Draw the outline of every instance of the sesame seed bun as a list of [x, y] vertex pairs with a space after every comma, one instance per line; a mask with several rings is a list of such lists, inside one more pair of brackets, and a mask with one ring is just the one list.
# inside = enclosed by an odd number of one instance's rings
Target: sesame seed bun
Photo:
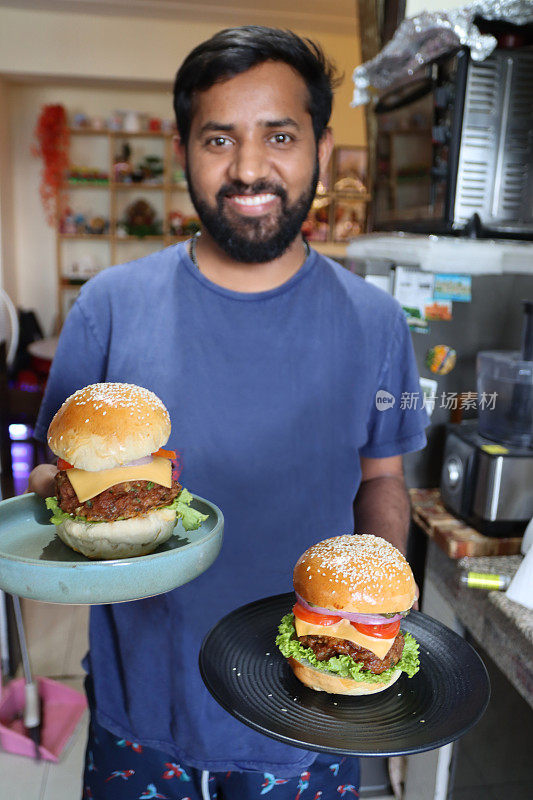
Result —
[[171, 428], [169, 415], [162, 401], [150, 390], [131, 384], [110, 382], [93, 384], [79, 390], [67, 398], [52, 420], [48, 432], [48, 445], [54, 454], [80, 469], [93, 472], [118, 467], [148, 455], [156, 451], [168, 441]]
[[391, 613], [409, 610], [415, 599], [416, 586], [410, 566], [399, 550], [382, 538], [373, 535], [358, 534], [333, 537], [312, 546], [300, 557], [295, 566], [293, 575], [294, 589], [307, 603], [323, 608], [348, 612], [378, 614]]
[[316, 669], [310, 665], [300, 662], [293, 658], [289, 658], [288, 662], [298, 680], [315, 691], [324, 691], [331, 694], [354, 695], [366, 695], [378, 693], [384, 691], [397, 681], [401, 674], [401, 669], [395, 670], [389, 680], [379, 682], [379, 675], [376, 675], [376, 682], [358, 681], [354, 679], [339, 676]]

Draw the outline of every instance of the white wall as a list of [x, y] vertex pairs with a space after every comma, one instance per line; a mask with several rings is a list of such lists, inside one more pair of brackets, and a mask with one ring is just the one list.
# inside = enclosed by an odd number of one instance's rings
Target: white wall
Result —
[[[57, 308], [54, 231], [46, 225], [38, 191], [40, 164], [30, 153], [36, 120], [41, 106], [46, 103], [63, 103], [69, 111], [81, 111], [95, 115], [105, 115], [117, 108], [134, 108], [163, 117], [172, 117], [170, 87], [179, 64], [191, 48], [224, 26], [220, 23], [104, 16], [0, 8], [0, 140], [0, 173], [3, 187], [0, 192], [2, 278], [8, 291], [20, 306], [35, 309], [47, 333], [51, 331]], [[319, 40], [327, 54], [335, 60], [345, 79], [337, 94], [331, 123], [339, 144], [365, 144], [366, 136], [363, 109], [350, 109], [352, 89], [351, 76], [353, 69], [360, 61], [360, 46], [354, 19], [353, 29], [335, 33], [296, 29], [298, 33]], [[8, 123], [10, 133], [8, 143], [1, 133]]]
[[466, 4], [466, 0], [463, 3], [458, 0], [407, 0], [406, 5], [406, 17], [412, 17], [417, 15], [424, 11], [433, 12], [443, 10], [448, 10], [460, 7]]

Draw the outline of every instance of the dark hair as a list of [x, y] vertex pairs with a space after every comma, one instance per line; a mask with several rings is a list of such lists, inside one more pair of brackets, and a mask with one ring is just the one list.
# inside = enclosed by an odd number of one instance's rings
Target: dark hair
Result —
[[289, 31], [260, 26], [244, 26], [222, 30], [192, 50], [178, 70], [174, 85], [174, 108], [178, 129], [182, 142], [186, 144], [190, 133], [193, 97], [195, 92], [206, 90], [215, 84], [240, 74], [254, 66], [270, 60], [284, 62], [300, 73], [307, 86], [309, 94], [309, 106], [316, 142], [320, 139], [329, 121], [332, 107], [333, 91], [338, 82], [334, 65], [327, 59], [321, 47], [310, 39], [304, 39]]

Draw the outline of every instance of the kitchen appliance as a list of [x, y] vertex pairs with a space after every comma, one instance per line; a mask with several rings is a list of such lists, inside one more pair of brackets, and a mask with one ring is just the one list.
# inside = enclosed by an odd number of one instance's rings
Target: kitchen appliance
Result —
[[381, 98], [375, 109], [378, 115], [377, 170], [374, 209], [374, 230], [401, 230], [425, 233], [459, 233], [474, 227], [477, 235], [533, 238], [533, 141], [530, 132], [533, 127], [533, 106], [530, 87], [533, 83], [533, 38], [528, 27], [520, 34], [499, 34], [499, 47], [482, 62], [473, 61], [466, 47], [429, 65], [423, 77], [396, 88]]
[[528, 522], [533, 516], [533, 450], [528, 448], [506, 447], [480, 435], [477, 420], [468, 420], [460, 424], [448, 425], [444, 453], [440, 486], [443, 503], [455, 515], [463, 519], [479, 531], [490, 536], [515, 536], [523, 533]]
[[517, 353], [504, 351], [480, 352], [477, 357], [477, 381], [478, 395], [482, 400], [479, 409], [479, 431], [481, 435], [506, 445], [529, 448], [533, 448], [533, 301], [523, 300], [523, 322], [521, 351]]
[[524, 314], [521, 351], [516, 353], [502, 351], [480, 352], [477, 357], [478, 420], [471, 420], [460, 425], [448, 426], [441, 478], [441, 493], [444, 502], [452, 512], [465, 519], [481, 532], [496, 536], [523, 533], [528, 522], [533, 515], [533, 301], [522, 301]]

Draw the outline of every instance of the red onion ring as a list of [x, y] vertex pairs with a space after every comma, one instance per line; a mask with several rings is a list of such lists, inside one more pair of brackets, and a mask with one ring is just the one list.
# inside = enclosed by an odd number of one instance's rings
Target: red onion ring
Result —
[[126, 467], [140, 466], [152, 463], [153, 459], [151, 455], [149, 455], [129, 462], [121, 466]]
[[398, 613], [391, 617], [386, 617], [376, 614], [366, 614], [321, 608], [321, 607], [309, 605], [299, 594], [295, 592], [298, 602], [307, 610], [316, 613], [329, 616], [339, 616], [352, 622], [369, 625], [389, 624], [400, 620], [404, 617], [404, 613]]

